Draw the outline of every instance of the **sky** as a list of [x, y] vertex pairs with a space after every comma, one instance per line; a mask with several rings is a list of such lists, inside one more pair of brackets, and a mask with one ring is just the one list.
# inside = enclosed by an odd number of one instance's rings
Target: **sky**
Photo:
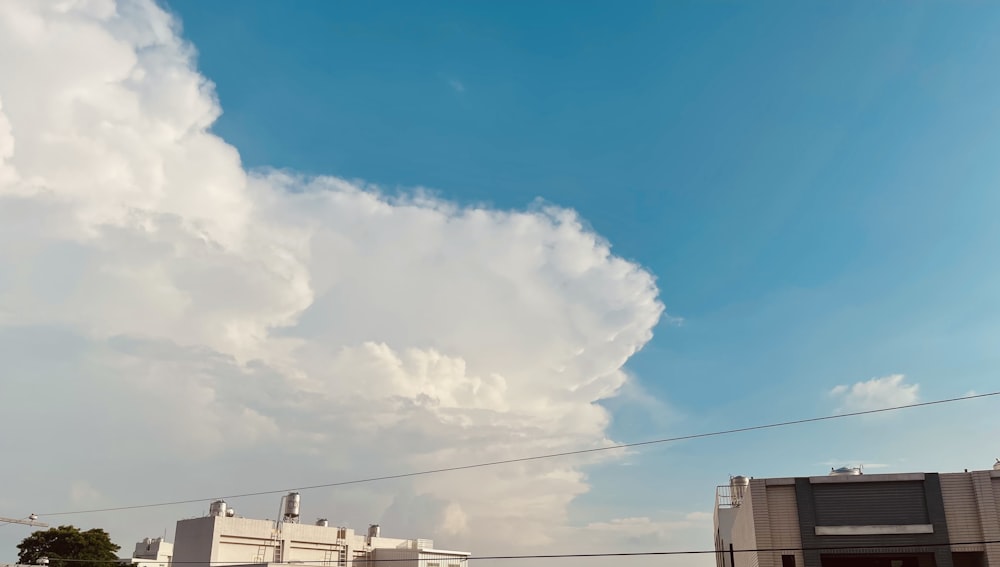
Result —
[[[194, 0], [0, 0], [0, 401], [8, 433], [0, 437], [0, 515], [107, 529], [126, 554], [138, 538], [172, 534], [175, 520], [205, 514], [208, 502], [118, 512], [60, 515], [54, 513], [271, 490], [698, 433], [992, 392], [1000, 372], [999, 166], [1000, 6], [982, 3], [629, 2], [229, 3]], [[987, 469], [1000, 454], [995, 397], [885, 414], [594, 454], [303, 492], [303, 514], [358, 528], [378, 522], [389, 537], [431, 537], [440, 546], [488, 554], [710, 549], [714, 488], [732, 475], [807, 476], [858, 463], [871, 472]], [[231, 499], [242, 515], [271, 518], [278, 496]], [[12, 562], [28, 527], [0, 526], [0, 561]], [[708, 567], [712, 556], [677, 556], [654, 562]]]

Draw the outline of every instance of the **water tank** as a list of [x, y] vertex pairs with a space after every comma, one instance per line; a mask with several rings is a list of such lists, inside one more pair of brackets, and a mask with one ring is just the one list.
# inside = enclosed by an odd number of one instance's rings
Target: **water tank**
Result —
[[328, 527], [329, 525], [328, 520], [324, 518], [320, 518], [319, 520], [318, 518], [315, 525], [323, 527]]
[[863, 474], [860, 467], [843, 467], [835, 469], [831, 468], [829, 476], [858, 476]]
[[368, 533], [368, 537], [380, 537], [380, 526], [377, 524], [373, 524], [369, 526]]
[[1000, 470], [1000, 458], [998, 458], [994, 464], [993, 466], [993, 470]]
[[226, 517], [235, 517], [237, 511], [233, 508], [227, 508], [226, 513]]
[[742, 475], [738, 475], [731, 477], [730, 482], [731, 497], [734, 505], [739, 504], [742, 500], [745, 494], [746, 488], [748, 487], [750, 479]]
[[211, 503], [210, 508], [210, 516], [225, 516], [227, 511], [227, 503], [223, 500], [218, 500]]
[[300, 514], [300, 494], [297, 492], [291, 492], [286, 496], [285, 503], [285, 510], [284, 515], [286, 520], [297, 520]]

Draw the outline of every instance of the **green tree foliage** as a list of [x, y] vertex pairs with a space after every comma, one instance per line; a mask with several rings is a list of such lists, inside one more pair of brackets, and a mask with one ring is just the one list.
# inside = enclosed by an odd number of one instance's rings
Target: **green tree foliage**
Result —
[[41, 557], [48, 557], [50, 567], [115, 567], [119, 560], [117, 554], [120, 547], [112, 542], [108, 533], [101, 529], [91, 529], [84, 532], [73, 526], [60, 526], [43, 531], [36, 531], [26, 538], [17, 546], [19, 550], [18, 559], [20, 564], [36, 564]]

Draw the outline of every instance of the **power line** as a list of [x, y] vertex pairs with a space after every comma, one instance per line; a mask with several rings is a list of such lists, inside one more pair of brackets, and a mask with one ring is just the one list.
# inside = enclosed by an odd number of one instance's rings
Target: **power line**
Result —
[[60, 512], [40, 513], [39, 516], [57, 516], [120, 511], [170, 506], [203, 502], [215, 499], [231, 499], [278, 494], [294, 491], [303, 491], [359, 484], [495, 466], [593, 453], [711, 437], [840, 419], [930, 406], [970, 400], [1000, 395], [1000, 391], [992, 392], [889, 407], [750, 426], [725, 430], [627, 443], [595, 448], [577, 450], [433, 469], [305, 486], [201, 498], [197, 498], [124, 506]]
[[[769, 553], [814, 551], [825, 552], [835, 552], [846, 555], [853, 551], [876, 551], [884, 553], [900, 552], [911, 553], [943, 547], [950, 547], [1000, 544], [1000, 540], [982, 540], [963, 542], [940, 542], [909, 545], [859, 545], [795, 547], [780, 547], [733, 549], [732, 553]], [[471, 561], [582, 558], [634, 557], [684, 555], [728, 554], [731, 550], [697, 549], [695, 550], [673, 550], [630, 552], [610, 552], [543, 554], [474, 556], [466, 558]], [[246, 565], [246, 561], [171, 561], [175, 565], [194, 564], [215, 566], [222, 565]], [[57, 559], [61, 561], [75, 563], [112, 563], [119, 564], [120, 560]], [[413, 561], [413, 558], [393, 559], [365, 559], [366, 564], [389, 563], [400, 561]], [[328, 564], [329, 560], [301, 560], [293, 563], [306, 565], [319, 564]]]

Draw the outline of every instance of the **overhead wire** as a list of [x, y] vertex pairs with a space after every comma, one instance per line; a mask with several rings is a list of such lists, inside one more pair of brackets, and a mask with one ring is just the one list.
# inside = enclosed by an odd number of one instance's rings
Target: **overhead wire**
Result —
[[218, 499], [234, 499], [277, 494], [293, 491], [304, 491], [360, 484], [496, 466], [555, 458], [581, 455], [660, 444], [713, 437], [813, 423], [925, 407], [984, 398], [1000, 395], [1000, 391], [963, 396], [874, 409], [857, 411], [714, 431], [575, 450], [432, 469], [295, 487], [224, 495], [112, 507], [39, 513], [39, 517], [46, 517], [122, 511], [198, 503]]
[[[956, 547], [1000, 544], [1000, 540], [979, 540], [980, 541], [922, 543], [909, 545], [882, 545], [792, 546], [759, 548], [725, 549], [721, 550], [709, 549], [673, 550], [621, 552], [567, 553], [471, 556], [464, 558], [470, 561], [503, 560], [590, 558], [667, 556], [676, 555], [727, 555], [731, 553], [771, 553], [816, 551], [821, 552], [833, 552], [850, 556], [850, 552], [877, 551], [883, 553], [918, 553], [943, 547]], [[400, 561], [413, 561], [413, 558], [389, 558], [387, 559], [364, 559], [364, 564], [394, 563]], [[120, 563], [120, 560], [57, 559], [69, 563]], [[321, 565], [329, 564], [329, 560], [297, 560], [290, 564]], [[211, 561], [211, 566], [230, 565], [249, 565], [244, 561]], [[172, 565], [198, 564], [207, 565], [207, 561], [171, 561]], [[429, 558], [425, 561], [438, 561], [442, 558]]]

